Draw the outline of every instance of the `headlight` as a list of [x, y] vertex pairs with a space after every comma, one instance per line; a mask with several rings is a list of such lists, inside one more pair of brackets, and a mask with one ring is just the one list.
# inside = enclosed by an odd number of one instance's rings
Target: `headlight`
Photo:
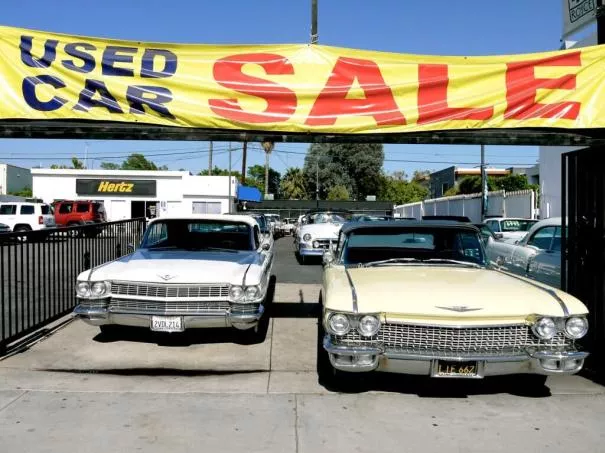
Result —
[[307, 233], [308, 234], [304, 234], [303, 239], [306, 242], [310, 241], [312, 237], [311, 236], [311, 235]]
[[588, 322], [585, 318], [579, 317], [571, 317], [566, 321], [565, 326], [565, 332], [568, 337], [573, 339], [577, 339], [581, 338], [585, 336], [588, 330]]
[[244, 294], [244, 289], [240, 286], [232, 286], [230, 289], [230, 298], [233, 300], [237, 300], [241, 299]]
[[317, 241], [313, 241], [313, 248], [319, 248], [319, 242]]
[[84, 281], [81, 281], [76, 283], [76, 292], [78, 296], [83, 297], [89, 297], [90, 295], [90, 286], [88, 282]]
[[371, 315], [367, 315], [362, 317], [359, 321], [357, 330], [364, 336], [369, 337], [373, 336], [377, 334], [380, 327], [380, 323], [379, 319], [375, 316]]
[[90, 289], [90, 293], [92, 297], [101, 297], [105, 295], [108, 291], [107, 290], [107, 286], [105, 282], [96, 282], [94, 283], [93, 283]]
[[534, 334], [540, 338], [545, 340], [552, 339], [557, 333], [557, 327], [555, 321], [551, 318], [544, 317], [540, 319], [534, 324], [533, 329]]
[[257, 299], [260, 295], [260, 288], [257, 286], [250, 286], [245, 289], [245, 298], [248, 300], [252, 300]]
[[344, 314], [336, 313], [330, 316], [328, 320], [328, 324], [330, 329], [334, 334], [339, 335], [344, 335], [349, 332], [350, 328], [350, 322], [348, 316]]

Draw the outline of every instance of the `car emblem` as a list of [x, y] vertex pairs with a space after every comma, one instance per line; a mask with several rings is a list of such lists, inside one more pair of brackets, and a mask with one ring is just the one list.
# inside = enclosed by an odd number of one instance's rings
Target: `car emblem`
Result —
[[158, 274], [159, 277], [165, 281], [171, 280], [172, 279], [176, 277], [175, 275], [166, 274], [164, 275], [160, 275]]
[[451, 307], [436, 306], [436, 308], [452, 311], [459, 312], [466, 312], [482, 310], [482, 308], [472, 308], [465, 306], [449, 306]]

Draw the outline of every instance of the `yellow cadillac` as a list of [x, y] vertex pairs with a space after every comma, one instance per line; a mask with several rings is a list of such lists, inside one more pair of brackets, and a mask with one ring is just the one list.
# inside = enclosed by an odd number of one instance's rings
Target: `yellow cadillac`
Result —
[[548, 374], [573, 374], [580, 371], [587, 355], [576, 342], [588, 333], [587, 308], [579, 300], [564, 292], [540, 283], [493, 269], [488, 266], [477, 228], [469, 224], [440, 221], [381, 221], [352, 223], [343, 226], [336, 244], [324, 254], [322, 309], [319, 322], [318, 367], [320, 383], [337, 386], [360, 373], [376, 371], [430, 376], [436, 378], [479, 378], [496, 375], [519, 375], [526, 385], [543, 386]]

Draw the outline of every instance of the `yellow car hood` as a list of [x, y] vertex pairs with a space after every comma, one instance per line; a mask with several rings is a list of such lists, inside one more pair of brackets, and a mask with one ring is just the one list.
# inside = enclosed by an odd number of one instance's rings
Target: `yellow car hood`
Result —
[[[464, 321], [489, 322], [500, 319], [503, 323], [524, 321], [532, 313], [560, 317], [564, 316], [563, 303], [571, 314], [582, 314], [588, 311], [580, 301], [561, 291], [548, 286], [493, 270], [448, 266], [412, 266], [406, 265], [368, 268], [348, 268], [348, 272], [357, 297], [357, 311], [361, 313], [376, 312], [385, 313], [387, 319], [414, 319], [418, 321], [438, 319], [446, 323], [456, 323]], [[324, 277], [327, 291], [326, 308], [334, 310], [354, 311], [351, 285], [343, 286], [348, 280], [344, 268], [338, 265], [338, 269], [329, 269]], [[330, 287], [336, 289], [331, 294]]]

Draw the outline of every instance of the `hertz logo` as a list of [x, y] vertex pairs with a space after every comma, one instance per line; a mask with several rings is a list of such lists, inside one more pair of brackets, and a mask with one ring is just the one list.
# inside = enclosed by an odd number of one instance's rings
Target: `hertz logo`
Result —
[[120, 182], [122, 183], [114, 183], [107, 181], [101, 181], [97, 189], [98, 192], [115, 193], [133, 193], [134, 184], [132, 183]]

